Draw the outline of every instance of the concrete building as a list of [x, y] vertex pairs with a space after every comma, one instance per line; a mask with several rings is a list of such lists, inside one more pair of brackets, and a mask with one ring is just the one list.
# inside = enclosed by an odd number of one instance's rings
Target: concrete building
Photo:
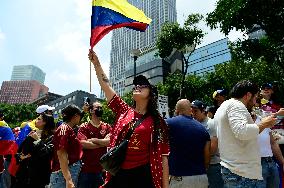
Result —
[[[166, 77], [170, 72], [170, 63], [161, 59], [161, 58], [156, 56], [157, 50], [153, 50], [140, 56], [138, 58], [136, 62], [136, 75], [141, 75], [139, 74], [146, 76], [149, 80], [151, 84], [155, 85], [160, 82], [163, 83]], [[134, 67], [133, 63], [128, 66], [127, 66], [125, 74], [126, 77], [125, 82], [125, 86], [124, 91], [127, 92], [131, 91], [132, 87], [133, 87], [132, 83], [134, 78]]]
[[55, 108], [54, 112], [57, 113], [61, 113], [62, 109], [69, 105], [73, 104], [79, 107], [80, 108], [82, 108], [84, 104], [84, 99], [85, 97], [89, 97], [91, 102], [94, 102], [102, 99], [98, 99], [96, 95], [92, 94], [89, 93], [84, 91], [78, 90], [67, 95], [57, 99], [48, 103], [49, 107], [50, 106], [56, 107]]
[[4, 81], [2, 84], [0, 92], [0, 103], [17, 104], [29, 103], [42, 96], [48, 93], [49, 88], [47, 87], [35, 80], [21, 80], [17, 81]]
[[133, 49], [138, 49], [149, 52], [149, 50], [144, 49], [155, 49], [155, 45], [157, 37], [161, 30], [163, 23], [168, 22], [174, 22], [177, 20], [176, 9], [176, 0], [142, 0], [144, 1], [136, 0], [129, 0], [129, 2], [140, 9], [144, 11], [146, 15], [152, 19], [152, 22], [149, 26], [145, 32], [140, 32], [132, 30], [125, 28], [114, 30], [112, 38], [111, 55], [110, 70], [110, 74], [109, 76], [111, 84], [115, 91], [121, 95], [125, 94], [126, 76], [126, 67], [132, 65], [134, 61], [130, 54]]
[[47, 104], [59, 98], [64, 97], [61, 95], [49, 92], [48, 93], [38, 98], [31, 102], [31, 103], [36, 105], [38, 106], [42, 105]]
[[14, 66], [13, 69], [11, 79], [11, 81], [20, 80], [35, 80], [42, 84], [44, 84], [45, 79], [45, 75], [46, 75], [41, 69], [33, 65], [16, 65], [18, 66]]

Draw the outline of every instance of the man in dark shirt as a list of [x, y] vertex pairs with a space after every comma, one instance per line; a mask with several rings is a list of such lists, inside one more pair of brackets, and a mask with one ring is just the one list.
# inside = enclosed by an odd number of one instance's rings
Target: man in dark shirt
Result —
[[191, 109], [191, 103], [186, 99], [182, 99], [177, 102], [176, 107], [176, 117], [171, 118], [166, 120], [169, 127], [170, 152], [169, 159], [169, 172], [171, 176], [170, 184], [170, 188], [177, 188], [175, 187], [184, 188], [182, 187], [207, 188], [208, 186], [208, 181], [206, 173], [210, 160], [210, 135], [202, 125], [191, 117], [192, 110]]

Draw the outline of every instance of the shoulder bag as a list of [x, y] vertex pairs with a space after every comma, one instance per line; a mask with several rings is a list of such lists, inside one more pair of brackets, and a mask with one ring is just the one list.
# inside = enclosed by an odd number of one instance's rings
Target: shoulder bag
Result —
[[130, 139], [135, 128], [138, 127], [141, 122], [147, 117], [145, 113], [140, 119], [136, 121], [132, 127], [130, 127], [125, 137], [121, 143], [116, 146], [112, 148], [100, 158], [100, 163], [102, 167], [112, 175], [115, 176], [118, 171], [120, 170], [121, 166], [121, 165], [125, 159], [126, 152], [128, 145], [129, 139]]

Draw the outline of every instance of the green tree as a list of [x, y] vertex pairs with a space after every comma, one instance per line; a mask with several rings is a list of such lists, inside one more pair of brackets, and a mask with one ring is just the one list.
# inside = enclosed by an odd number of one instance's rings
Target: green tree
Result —
[[115, 115], [112, 111], [107, 105], [107, 103], [108, 102], [104, 101], [101, 103], [103, 108], [103, 112], [102, 121], [103, 121], [110, 124], [111, 125], [113, 124], [115, 119]]
[[[215, 89], [219, 88], [223, 88], [229, 91], [238, 81], [243, 80], [249, 80], [259, 85], [260, 86], [264, 83], [270, 82], [279, 87], [278, 96], [280, 101], [283, 101], [283, 89], [284, 87], [283, 70], [276, 66], [272, 66], [266, 62], [262, 57], [254, 61], [247, 61], [241, 60], [237, 61], [233, 60], [233, 61], [227, 63], [221, 64], [215, 66], [215, 72], [207, 73], [206, 78], [208, 85], [212, 85]], [[212, 91], [212, 86], [210, 90]]]
[[[160, 94], [168, 96], [168, 103], [170, 111], [170, 115], [172, 116], [174, 114], [175, 106], [179, 98], [180, 91], [180, 87], [182, 83], [182, 74], [178, 72], [169, 75], [166, 79], [163, 85], [162, 83], [161, 83], [157, 85]], [[211, 102], [208, 98], [208, 94], [207, 81], [203, 77], [195, 75], [187, 75], [185, 79], [185, 98], [189, 99], [191, 102], [194, 100], [198, 99], [207, 102]]]
[[36, 106], [32, 104], [16, 104], [14, 105], [3, 103], [1, 104], [0, 105], [0, 109], [4, 111], [3, 112], [5, 116], [5, 120], [9, 125], [12, 128], [20, 125], [22, 122], [32, 120], [35, 118], [36, 118]]
[[284, 69], [283, 61], [284, 55], [284, 26], [284, 0], [219, 0], [215, 9], [213, 12], [209, 13], [206, 19], [207, 23], [211, 28], [211, 29], [215, 29], [219, 27], [224, 34], [228, 35], [230, 31], [234, 29], [247, 33], [249, 33], [253, 27], [253, 26], [257, 25], [266, 32], [266, 37], [260, 40], [246, 40], [237, 42], [237, 46], [241, 47], [243, 55], [247, 57], [246, 58], [255, 60], [263, 56], [267, 62], [271, 64], [277, 64], [280, 68]]
[[[115, 119], [115, 115], [112, 111], [107, 105], [107, 103], [108, 102], [104, 101], [102, 103], [104, 113], [103, 114], [102, 119], [103, 121], [112, 125], [114, 123]], [[128, 105], [133, 106], [132, 93], [133, 92], [129, 92], [125, 94], [122, 98]]]
[[201, 41], [205, 34], [197, 25], [203, 18], [203, 16], [199, 14], [190, 14], [186, 20], [182, 28], [178, 23], [165, 23], [162, 28], [161, 32], [158, 37], [157, 43], [158, 53], [161, 58], [167, 57], [172, 53], [173, 49], [177, 49], [182, 55], [183, 70], [182, 71], [182, 81], [180, 87], [180, 96], [182, 99], [185, 95], [185, 77], [189, 65], [188, 58], [186, 59], [184, 55], [187, 48], [191, 47], [194, 49], [190, 52], [192, 53], [197, 45], [201, 43]]
[[284, 27], [283, 29], [284, 21], [284, 0], [218, 0], [217, 5], [214, 11], [208, 14], [207, 21], [208, 25], [212, 28], [216, 29], [219, 26], [222, 32], [227, 35], [234, 28], [240, 30], [244, 32], [248, 32], [255, 24], [259, 25], [266, 33], [271, 39], [284, 45]]
[[177, 102], [180, 95], [180, 91], [182, 80], [182, 74], [178, 72], [174, 73], [172, 73], [168, 75], [164, 83], [165, 84], [159, 83], [157, 86], [159, 93], [159, 94], [168, 96], [168, 104], [170, 116], [174, 115], [174, 111], [176, 103]]

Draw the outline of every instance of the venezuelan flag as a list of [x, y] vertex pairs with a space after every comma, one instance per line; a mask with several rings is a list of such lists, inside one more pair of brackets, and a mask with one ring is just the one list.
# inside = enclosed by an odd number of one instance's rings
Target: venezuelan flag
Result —
[[18, 148], [18, 146], [15, 141], [14, 135], [12, 131], [8, 125], [5, 121], [0, 121], [0, 155], [12, 155], [11, 162], [9, 168], [9, 170], [10, 174], [15, 175], [16, 169], [17, 171], [16, 165], [12, 165], [16, 168], [11, 168], [11, 164], [16, 164], [16, 160], [14, 156], [17, 152]]
[[20, 131], [20, 132], [17, 138], [16, 137], [16, 142], [19, 147], [21, 144], [29, 134], [31, 131], [36, 130], [35, 124], [35, 120], [33, 120], [33, 121], [21, 124]]
[[[21, 127], [20, 132], [18, 136], [15, 140], [17, 147], [18, 148], [26, 138], [29, 134], [31, 131], [36, 130], [35, 124], [35, 120], [33, 120], [33, 121], [21, 124]], [[13, 156], [11, 160], [11, 162], [9, 166], [8, 171], [9, 171], [11, 175], [15, 176], [18, 169], [18, 165], [14, 156]], [[14, 153], [17, 153], [17, 149], [16, 152]]]
[[140, 10], [134, 6], [128, 3], [127, 0], [93, 0], [92, 8], [91, 27], [91, 36], [90, 43], [91, 49], [108, 33], [112, 30], [117, 28], [126, 27], [140, 31], [145, 31], [152, 20], [146, 16], [143, 11]]
[[0, 121], [0, 155], [16, 154], [18, 146], [17, 145], [15, 142], [15, 140], [14, 135], [12, 131], [8, 125], [5, 121]]

